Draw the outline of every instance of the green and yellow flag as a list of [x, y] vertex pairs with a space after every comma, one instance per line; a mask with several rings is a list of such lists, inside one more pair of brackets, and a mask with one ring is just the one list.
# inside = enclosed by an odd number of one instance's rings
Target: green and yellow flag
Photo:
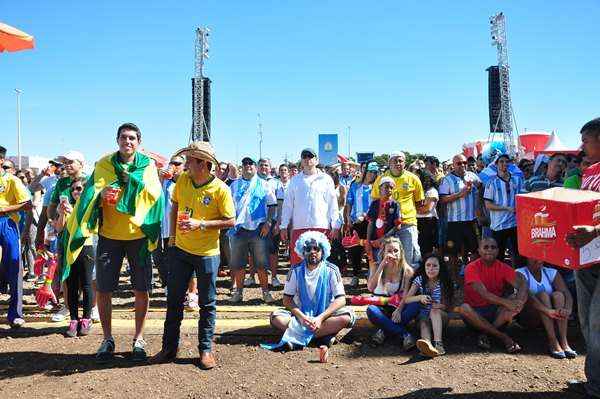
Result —
[[121, 188], [122, 194], [116, 206], [117, 211], [131, 216], [131, 222], [140, 228], [145, 235], [148, 242], [139, 255], [146, 258], [157, 246], [159, 239], [164, 210], [164, 198], [162, 192], [162, 188], [154, 162], [147, 156], [137, 151], [133, 163], [127, 167], [119, 162], [118, 153], [107, 155], [98, 161], [92, 174], [89, 178], [80, 197], [67, 221], [67, 225], [61, 236], [64, 250], [62, 258], [62, 267], [61, 282], [69, 276], [71, 266], [77, 259], [86, 240], [98, 230], [101, 213], [101, 193], [104, 188], [110, 186]]

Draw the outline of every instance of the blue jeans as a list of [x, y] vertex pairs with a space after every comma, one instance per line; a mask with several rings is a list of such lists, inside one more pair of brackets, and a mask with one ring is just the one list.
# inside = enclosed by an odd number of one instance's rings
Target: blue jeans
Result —
[[386, 336], [390, 337], [404, 337], [407, 333], [406, 326], [419, 314], [420, 306], [419, 302], [412, 302], [414, 303], [405, 304], [401, 313], [401, 323], [395, 323], [385, 312], [382, 307], [371, 305], [367, 306], [367, 316], [371, 323], [378, 328], [383, 330]]
[[420, 267], [421, 255], [420, 248], [418, 242], [418, 229], [416, 225], [402, 225], [397, 232], [396, 235], [402, 244], [405, 255], [406, 260], [411, 267], [416, 270]]
[[581, 329], [586, 343], [587, 350], [587, 354], [585, 362], [585, 373], [587, 380], [586, 390], [592, 395], [600, 397], [600, 291], [600, 265], [595, 265], [590, 268], [575, 271], [577, 294], [578, 310]]
[[207, 352], [211, 350], [216, 318], [216, 281], [220, 258], [219, 255], [211, 256], [200, 256], [191, 254], [176, 247], [168, 249], [169, 264], [167, 306], [166, 318], [164, 324], [163, 340], [162, 345], [163, 350], [171, 352], [176, 350], [179, 344], [180, 329], [184, 310], [184, 302], [192, 272], [196, 272], [198, 291], [198, 303], [200, 307], [198, 325], [198, 337], [199, 343], [198, 347], [200, 352]]
[[10, 324], [14, 319], [23, 317], [23, 277], [21, 272], [20, 259], [20, 238], [18, 229], [16, 224], [13, 220], [6, 216], [0, 216], [0, 245], [2, 249], [2, 255], [0, 266], [0, 292], [6, 292], [8, 284], [10, 298], [7, 318]]

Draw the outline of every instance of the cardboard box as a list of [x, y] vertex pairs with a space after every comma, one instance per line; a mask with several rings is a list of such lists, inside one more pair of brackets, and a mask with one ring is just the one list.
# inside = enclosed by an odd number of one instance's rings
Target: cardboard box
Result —
[[517, 195], [516, 200], [516, 210], [519, 253], [524, 256], [544, 261], [550, 264], [576, 270], [587, 267], [600, 262], [600, 236], [585, 246], [579, 249], [575, 249], [569, 246], [566, 241], [566, 234], [571, 232], [574, 225], [596, 225], [600, 223], [600, 193], [590, 191], [561, 188], [553, 188], [539, 192]]

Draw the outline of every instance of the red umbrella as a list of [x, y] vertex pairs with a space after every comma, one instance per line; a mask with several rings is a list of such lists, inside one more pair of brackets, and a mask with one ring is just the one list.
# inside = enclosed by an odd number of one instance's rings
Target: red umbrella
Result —
[[0, 22], [0, 52], [7, 51], [11, 52], [29, 49], [34, 49], [34, 38], [30, 35], [6, 24]]

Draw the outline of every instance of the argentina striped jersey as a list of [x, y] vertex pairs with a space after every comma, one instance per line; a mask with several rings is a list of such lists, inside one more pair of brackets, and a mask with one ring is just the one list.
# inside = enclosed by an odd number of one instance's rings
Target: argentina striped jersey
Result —
[[475, 212], [477, 208], [478, 200], [478, 190], [476, 184], [481, 183], [479, 178], [474, 172], [466, 171], [464, 177], [462, 178], [453, 173], [450, 173], [442, 179], [439, 189], [440, 196], [456, 194], [460, 192], [468, 183], [472, 184], [472, 188], [469, 194], [452, 202], [447, 203], [447, 222], [473, 221], [476, 217]]
[[[514, 211], [516, 204], [516, 195], [524, 191], [523, 185], [523, 181], [519, 176], [511, 175], [508, 180], [504, 180], [497, 176], [490, 179], [486, 185], [484, 193], [484, 200], [489, 201], [498, 206], [505, 207], [511, 207]], [[515, 212], [509, 211], [505, 211], [489, 210], [490, 215], [491, 229], [497, 231], [511, 228], [516, 226], [516, 216]]]

